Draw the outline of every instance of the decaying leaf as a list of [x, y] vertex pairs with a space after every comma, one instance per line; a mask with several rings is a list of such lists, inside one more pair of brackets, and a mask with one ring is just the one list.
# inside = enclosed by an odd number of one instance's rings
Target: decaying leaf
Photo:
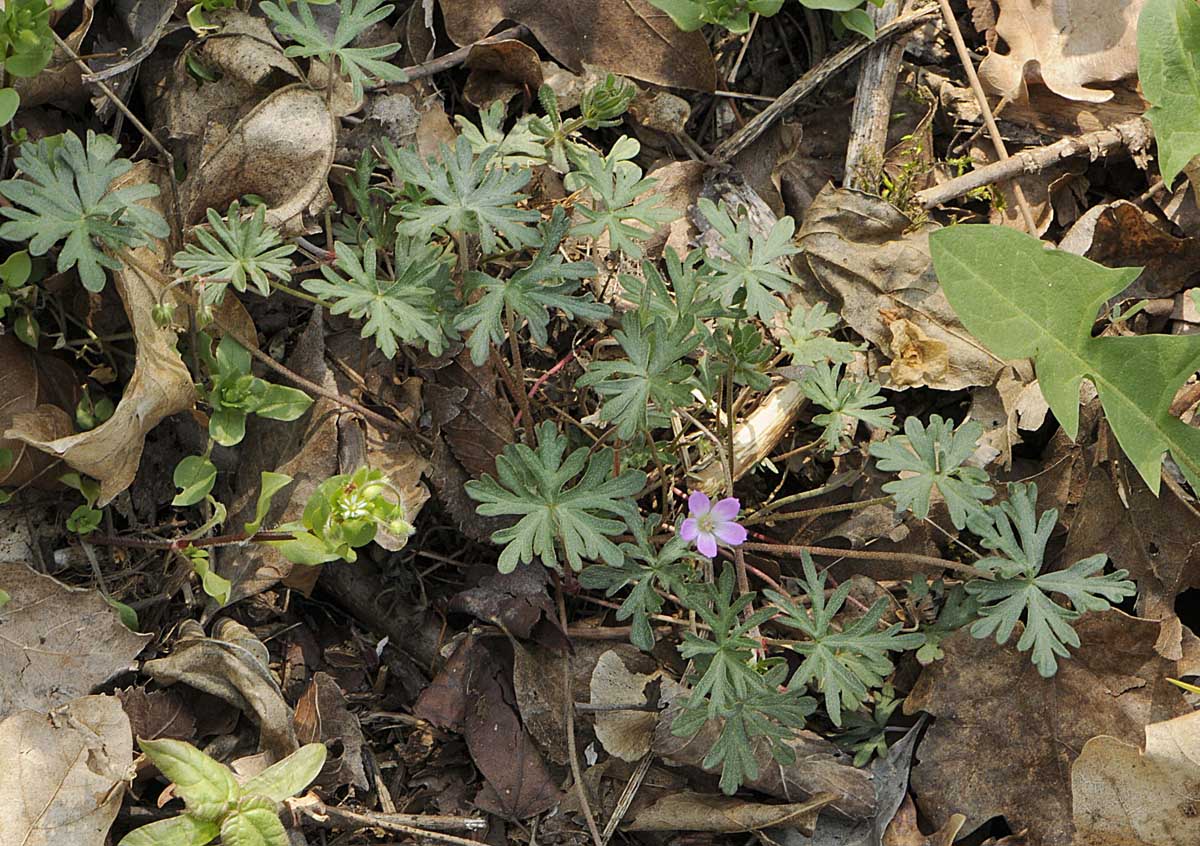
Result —
[[[929, 225], [917, 226], [887, 201], [856, 191], [826, 187], [814, 200], [796, 237], [812, 274], [828, 293], [842, 301], [838, 309], [845, 323], [888, 355], [896, 339], [891, 327], [901, 321], [900, 361], [906, 387], [925, 386], [942, 390], [954, 390], [993, 383], [1004, 362], [991, 354], [964, 329], [940, 288], [933, 271], [928, 246]], [[912, 356], [920, 366], [904, 366], [904, 356]], [[921, 346], [914, 351], [909, 339], [920, 339]]]
[[274, 91], [240, 119], [221, 143], [206, 154], [204, 159], [181, 187], [185, 221], [192, 223], [202, 220], [208, 208], [227, 208], [231, 200], [246, 194], [258, 194], [268, 205], [267, 224], [291, 230], [298, 229], [303, 215], [311, 208], [324, 206], [330, 197], [327, 183], [328, 171], [333, 162], [336, 142], [336, 122], [327, 105], [324, 93], [301, 85], [291, 85]]
[[1191, 846], [1197, 841], [1196, 802], [1200, 792], [1200, 711], [1146, 726], [1144, 752], [1136, 741], [1132, 743], [1104, 734], [1090, 739], [1084, 746], [1071, 769], [1075, 846]]
[[[191, 376], [177, 349], [175, 330], [158, 326], [151, 314], [170, 278], [157, 274], [165, 256], [166, 244], [160, 241], [150, 246], [136, 248], [129, 253], [134, 261], [115, 274], [115, 284], [133, 332], [137, 347], [134, 371], [111, 418], [92, 430], [58, 438], [60, 419], [57, 413], [36, 410], [15, 416], [5, 435], [63, 460], [70, 467], [100, 482], [99, 506], [105, 505], [132, 483], [140, 462], [146, 434], [165, 418], [192, 407], [196, 398]], [[144, 183], [156, 178], [152, 168], [141, 162], [115, 182], [114, 186]], [[161, 214], [161, 196], [143, 202]]]
[[731, 833], [760, 831], [765, 828], [784, 827], [811, 835], [820, 809], [832, 801], [832, 795], [823, 794], [803, 803], [769, 805], [726, 796], [684, 792], [665, 796], [641, 811], [624, 829], [628, 831], [661, 831], [665, 832], [698, 831]]
[[262, 748], [279, 761], [296, 750], [298, 745], [292, 723], [291, 713], [268, 666], [269, 658], [266, 648], [242, 625], [231, 619], [224, 618], [217, 623], [212, 637], [206, 636], [202, 627], [193, 620], [184, 620], [171, 655], [144, 663], [144, 671], [161, 684], [168, 685], [180, 683], [213, 695], [241, 710], [260, 727]]
[[0, 335], [0, 448], [12, 451], [12, 463], [0, 471], [0, 485], [18, 486], [42, 477], [47, 467], [54, 459], [24, 443], [3, 437], [15, 415], [35, 412], [54, 438], [67, 436], [75, 430], [67, 409], [75, 405], [65, 396], [53, 402], [52, 396], [69, 390], [75, 381], [73, 371], [57, 359], [39, 355], [12, 334]]
[[0, 717], [23, 709], [42, 713], [90, 692], [94, 688], [128, 667], [150, 637], [129, 631], [102, 596], [94, 591], [72, 589], [47, 576], [39, 575], [21, 563], [0, 564], [0, 584], [11, 599], [0, 607]]
[[1154, 651], [1159, 625], [1112, 610], [1084, 615], [1075, 625], [1082, 644], [1052, 678], [1043, 678], [1011, 639], [1006, 646], [974, 638], [964, 629], [942, 643], [945, 658], [925, 668], [905, 704], [906, 713], [925, 711], [936, 717], [916, 753], [919, 761], [912, 771], [912, 785], [921, 811], [938, 827], [958, 812], [968, 817], [963, 831], [969, 833], [994, 816], [1004, 816], [1012, 830], [1026, 829], [1040, 846], [1069, 846], [1072, 841], [1070, 763], [1087, 740], [1102, 733], [1135, 744], [1148, 723], [1177, 715], [1183, 707], [1182, 695], [1164, 680], [1172, 666]]
[[0, 748], [4, 749], [4, 766], [0, 770], [0, 843], [27, 846], [104, 846], [108, 831], [122, 803], [125, 777], [132, 762], [132, 736], [129, 723], [119, 701], [113, 696], [87, 696], [75, 699], [50, 715], [20, 709], [0, 722]]
[[344, 694], [332, 676], [323, 672], [317, 672], [295, 707], [294, 722], [297, 738], [300, 744], [323, 742], [341, 749], [340, 755], [329, 755], [317, 783], [329, 791], [351, 785], [366, 792], [371, 786], [364, 769], [363, 756], [364, 739], [358, 718], [348, 708]]
[[1102, 102], [1112, 99], [1112, 92], [1095, 86], [1096, 83], [1113, 82], [1134, 75], [1137, 69], [1137, 19], [1145, 0], [1000, 0], [994, 32], [1007, 44], [1007, 53], [990, 52], [979, 67], [979, 79], [993, 92], [1005, 97], [1025, 99], [1027, 77], [1040, 78], [1051, 91], [1072, 100]]
[[[651, 749], [658, 717], [654, 711], [623, 711], [597, 712], [594, 721], [595, 736], [609, 754], [624, 761], [635, 762], [645, 756]], [[595, 705], [641, 705], [646, 703], [646, 687], [659, 675], [630, 672], [618, 652], [611, 650], [600, 655], [590, 681], [590, 704]]]
[[711, 92], [716, 83], [715, 65], [703, 35], [697, 32], [684, 34], [646, 0], [576, 0], [570, 3], [535, 0], [442, 0], [441, 5], [450, 39], [461, 46], [481, 40], [506, 18], [526, 25], [554, 58], [578, 73], [589, 65], [666, 86]]

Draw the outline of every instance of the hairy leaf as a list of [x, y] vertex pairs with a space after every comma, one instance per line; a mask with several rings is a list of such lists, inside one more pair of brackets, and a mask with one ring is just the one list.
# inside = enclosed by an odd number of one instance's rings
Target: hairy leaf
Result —
[[894, 430], [893, 418], [894, 408], [882, 404], [887, 400], [879, 392], [880, 386], [869, 378], [861, 381], [843, 377], [841, 365], [833, 367], [821, 362], [800, 381], [800, 390], [814, 403], [828, 410], [828, 413], [813, 416], [813, 422], [824, 427], [821, 440], [828, 451], [836, 451], [850, 422], [859, 421], [889, 431]]
[[402, 216], [401, 233], [426, 240], [433, 231], [443, 229], [451, 233], [469, 233], [478, 235], [484, 254], [500, 252], [500, 236], [516, 248], [537, 245], [537, 233], [525, 224], [538, 221], [541, 216], [535, 211], [516, 208], [516, 204], [526, 197], [519, 192], [530, 180], [529, 169], [507, 169], [491, 166], [492, 149], [476, 157], [469, 140], [460, 136], [453, 150], [443, 147], [441, 160], [424, 159], [412, 150], [397, 150], [385, 141], [383, 151], [398, 183], [407, 183], [423, 190], [430, 202], [397, 204], [395, 211]]
[[0, 226], [0, 237], [15, 241], [29, 240], [29, 252], [36, 256], [45, 255], [58, 241], [63, 241], [56, 264], [60, 273], [77, 266], [82, 283], [91, 292], [103, 290], [106, 280], [104, 268], [118, 269], [124, 266], [116, 259], [104, 253], [101, 246], [113, 250], [150, 243], [152, 238], [165, 238], [170, 230], [159, 214], [137, 203], [158, 194], [158, 186], [147, 183], [109, 190], [110, 183], [130, 170], [132, 162], [116, 157], [119, 147], [113, 137], [88, 131], [85, 144], [72, 131], [61, 134], [61, 145], [49, 139], [23, 144], [15, 164], [25, 177], [0, 182], [0, 193], [19, 207], [0, 206], [0, 214], [10, 219]]
[[[1126, 570], [1100, 575], [1108, 558], [1103, 552], [1077, 562], [1067, 569], [1042, 574], [1046, 545], [1057, 521], [1058, 510], [1048, 510], [1038, 519], [1036, 512], [1037, 486], [1032, 484], [1009, 484], [1009, 501], [986, 508], [986, 516], [973, 515], [970, 528], [981, 537], [984, 546], [1000, 554], [981, 559], [976, 565], [996, 574], [996, 580], [972, 580], [965, 585], [967, 592], [978, 601], [980, 618], [971, 626], [971, 635], [980, 639], [994, 635], [998, 643], [1006, 643], [1023, 616], [1025, 626], [1017, 645], [1022, 652], [1032, 648], [1032, 660], [1042, 677], [1053, 676], [1058, 668], [1055, 656], [1068, 657], [1070, 647], [1078, 647], [1080, 641], [1071, 624], [1086, 611], [1104, 611], [1137, 591]], [[1062, 594], [1073, 608], [1067, 608], [1054, 602], [1050, 594]]]
[[829, 337], [829, 333], [839, 322], [839, 316], [827, 312], [825, 303], [819, 302], [810, 309], [798, 304], [792, 311], [786, 326], [786, 335], [781, 343], [781, 349], [791, 356], [793, 365], [814, 365], [823, 361], [835, 364], [848, 364], [853, 361], [853, 353], [860, 347]]
[[1092, 329], [1101, 305], [1127, 288], [1140, 272], [1135, 268], [1110, 269], [1075, 255], [1047, 248], [1040, 240], [1003, 226], [960, 225], [934, 232], [930, 238], [931, 255], [940, 283], [963, 325], [995, 354], [1006, 359], [1035, 358], [1038, 381], [1051, 410], [1071, 438], [1077, 435], [1080, 382], [1086, 378], [1095, 385], [1116, 439], [1153, 492], [1158, 492], [1163, 454], [1168, 451], [1193, 485], [1200, 488], [1200, 432], [1171, 415], [1170, 406], [1178, 387], [1200, 367], [1200, 335], [1148, 335], [1124, 337], [1093, 337]]
[[646, 432], [665, 423], [667, 411], [691, 403], [691, 382], [695, 369], [680, 360], [699, 346], [702, 338], [693, 332], [690, 324], [678, 323], [671, 330], [659, 319], [645, 329], [637, 318], [623, 321], [624, 330], [616, 330], [613, 334], [628, 358], [615, 361], [593, 363], [586, 374], [577, 381], [578, 386], [592, 386], [604, 399], [599, 413], [602, 420], [617, 423], [619, 437], [628, 440], [638, 432]]
[[751, 233], [750, 220], [740, 215], [735, 223], [723, 203], [720, 207], [703, 197], [698, 204], [700, 211], [721, 237], [720, 245], [728, 257], [719, 256], [710, 252], [706, 257], [706, 263], [714, 276], [713, 294], [726, 306], [740, 304], [751, 314], [769, 323], [777, 313], [786, 307], [777, 295], [787, 295], [797, 279], [780, 263], [800, 251], [793, 243], [794, 223], [790, 216], [779, 219], [765, 238]]
[[278, 33], [298, 43], [285, 49], [284, 54], [290, 57], [317, 57], [338, 69], [350, 79], [355, 100], [363, 98], [365, 81], [372, 78], [387, 82], [404, 82], [407, 78], [403, 70], [385, 60], [400, 49], [400, 44], [394, 43], [371, 47], [356, 47], [350, 46], [358, 36], [387, 18], [394, 8], [391, 4], [381, 5], [384, 0], [340, 0], [336, 30], [330, 37], [316, 21], [307, 0], [295, 0], [296, 13], [292, 12], [288, 0], [279, 3], [268, 0], [260, 4], [261, 11], [273, 22]]
[[318, 777], [327, 757], [327, 749], [323, 743], [310, 743], [272, 765], [243, 784], [243, 793], [247, 795], [261, 796], [280, 802], [302, 791]]
[[892, 495], [899, 511], [909, 510], [922, 520], [928, 516], [932, 492], [935, 487], [946, 502], [954, 526], [959, 529], [966, 528], [968, 515], [982, 511], [982, 500], [990, 499], [994, 491], [984, 483], [989, 479], [986, 471], [963, 464], [974, 452], [984, 428], [976, 421], [966, 422], [955, 431], [952, 423], [932, 414], [928, 428], [915, 417], [905, 418], [904, 435], [896, 435], [870, 445], [870, 454], [876, 458], [878, 468], [887, 472], [912, 474], [882, 485], [883, 491]]
[[290, 256], [296, 246], [283, 242], [276, 231], [265, 223], [265, 205], [257, 205], [252, 216], [243, 221], [239, 203], [235, 200], [230, 206], [224, 221], [215, 209], [208, 209], [207, 218], [212, 232], [197, 227], [194, 234], [199, 244], [190, 244], [174, 256], [174, 265], [192, 276], [203, 277], [202, 299], [210, 305], [219, 304], [223, 299], [226, 287], [231, 284], [237, 292], [244, 292], [249, 281], [263, 297], [270, 295], [270, 275], [284, 282], [289, 281], [292, 267]]
[[163, 774], [176, 785], [175, 793], [184, 800], [189, 812], [199, 820], [213, 822], [220, 820], [236, 802], [241, 792], [231, 770], [190, 744], [172, 739], [139, 740], [140, 747]]
[[680, 217], [678, 212], [660, 205], [654, 195], [638, 200], [658, 182], [652, 178], [643, 178], [641, 169], [631, 161], [619, 160], [614, 157], [604, 157], [590, 151], [574, 175], [589, 191], [594, 199], [593, 206], [579, 205], [575, 209], [588, 221], [575, 227], [573, 234], [598, 239], [603, 233], [608, 232], [610, 250], [619, 251], [634, 259], [640, 259], [643, 254], [640, 244], [654, 229]]
[[218, 823], [202, 821], [188, 814], [182, 814], [174, 817], [153, 822], [132, 831], [120, 840], [118, 846], [204, 846], [216, 838], [221, 833]]
[[589, 261], [565, 262], [557, 250], [568, 227], [564, 210], [557, 206], [550, 220], [541, 227], [542, 243], [531, 263], [504, 280], [478, 270], [468, 273], [465, 280], [473, 291], [483, 291], [482, 296], [464, 310], [455, 323], [457, 330], [473, 330], [468, 342], [473, 363], [479, 367], [485, 362], [493, 345], [500, 345], [505, 337], [505, 313], [509, 311], [528, 322], [530, 333], [536, 343], [544, 345], [548, 342], [547, 328], [552, 307], [574, 318], [602, 319], [610, 313], [609, 307], [592, 301], [590, 295], [578, 295], [579, 281], [597, 274], [596, 266]]
[[360, 335], [372, 338], [387, 358], [394, 358], [401, 342], [408, 344], [425, 344], [435, 356], [441, 353], [446, 339], [437, 311], [436, 296], [448, 278], [448, 269], [439, 247], [416, 239], [397, 241], [392, 262], [395, 279], [381, 279], [378, 275], [378, 258], [374, 241], [370, 240], [363, 246], [363, 259], [350, 247], [340, 242], [335, 243], [336, 267], [344, 273], [345, 277], [329, 266], [321, 266], [323, 278], [305, 280], [301, 287], [331, 304], [330, 309], [333, 314], [347, 313], [354, 318], [367, 318]]
[[509, 572], [537, 556], [546, 567], [557, 568], [559, 549], [573, 569], [580, 570], [584, 560], [600, 559], [611, 566], [620, 566], [624, 554], [610, 538], [623, 532], [637, 510], [631, 497], [639, 492], [646, 481], [643, 472], [629, 469], [612, 478], [613, 459], [610, 449], [598, 450], [589, 457], [587, 447], [579, 447], [564, 458], [568, 439], [548, 420], [539, 427], [537, 451], [521, 443], [508, 446], [496, 459], [497, 479], [489, 475], [466, 484], [467, 495], [481, 504], [476, 508], [482, 516], [521, 516], [515, 526], [497, 531], [491, 539], [504, 547], [498, 562], [500, 572]]
[[805, 658], [791, 679], [790, 687], [811, 685], [824, 694], [826, 709], [833, 723], [842, 726], [842, 708], [855, 712], [863, 703], [872, 689], [880, 687], [894, 668], [887, 652], [918, 648], [925, 640], [919, 633], [900, 634], [901, 623], [894, 623], [881, 630], [878, 624], [889, 602], [881, 597], [862, 617], [835, 627], [834, 619], [849, 595], [851, 584], [844, 581], [827, 599], [825, 595], [826, 574], [818, 574], [810, 556], [803, 552], [804, 586], [812, 609], [793, 603], [790, 598], [774, 591], [765, 593], [784, 613], [776, 621], [801, 632], [807, 639], [790, 643], [789, 647]]

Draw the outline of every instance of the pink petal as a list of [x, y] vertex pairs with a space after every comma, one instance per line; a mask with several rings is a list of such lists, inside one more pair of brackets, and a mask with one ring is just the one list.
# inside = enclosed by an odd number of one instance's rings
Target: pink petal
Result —
[[724, 544], [728, 546], [738, 546], [745, 542], [747, 538], [747, 530], [739, 524], [732, 522], [723, 522], [716, 525], [714, 534]]
[[740, 501], [734, 497], [729, 497], [721, 500], [712, 507], [712, 516], [719, 522], [725, 522], [735, 520], [740, 510]]
[[679, 534], [680, 538], [689, 543], [695, 541], [699, 533], [698, 522], [695, 518], [688, 518], [684, 520], [679, 529]]
[[711, 507], [711, 500], [701, 491], [697, 490], [692, 492], [688, 498], [688, 502], [689, 510], [692, 515], [699, 515], [708, 513]]
[[698, 551], [703, 555], [709, 558], [715, 558], [717, 554], [717, 544], [714, 535], [710, 533], [699, 533], [696, 544]]

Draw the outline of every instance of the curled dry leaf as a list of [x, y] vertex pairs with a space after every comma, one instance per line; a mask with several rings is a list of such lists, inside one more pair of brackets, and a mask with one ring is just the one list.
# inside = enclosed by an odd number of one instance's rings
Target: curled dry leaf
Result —
[[1075, 846], [1191, 846], [1197, 842], [1195, 797], [1200, 796], [1200, 711], [1146, 726], [1144, 753], [1137, 744], [1102, 734], [1087, 741], [1071, 769]]
[[273, 92], [240, 119], [222, 142], [209, 152], [181, 186], [185, 220], [190, 223], [200, 222], [208, 208], [225, 209], [232, 200], [246, 194], [258, 194], [268, 204], [267, 223], [289, 231], [298, 230], [305, 212], [325, 206], [330, 196], [327, 184], [328, 172], [333, 161], [336, 141], [336, 122], [325, 101], [325, 93], [300, 85], [291, 85]]
[[[68, 466], [100, 482], [99, 506], [105, 505], [132, 483], [140, 462], [146, 434], [165, 418], [191, 408], [196, 398], [191, 376], [176, 347], [175, 330], [158, 326], [151, 314], [166, 284], [161, 274], [146, 272], [161, 267], [166, 251], [164, 241], [130, 251], [133, 261], [114, 273], [116, 287], [134, 334], [137, 349], [133, 373], [111, 418], [90, 431], [60, 437], [60, 412], [40, 409], [16, 415], [4, 435], [63, 460]], [[114, 187], [153, 181], [153, 170], [141, 162], [115, 183]], [[143, 203], [162, 214], [161, 196]]]
[[979, 78], [990, 91], [1005, 97], [1023, 100], [1027, 97], [1027, 77], [1040, 78], [1050, 90], [1063, 97], [1078, 101], [1103, 102], [1112, 98], [1112, 91], [1094, 87], [1096, 83], [1112, 82], [1136, 75], [1137, 65], [1136, 27], [1144, 0], [1059, 0], [1053, 3], [1034, 0], [1000, 0], [994, 33], [1007, 44], [1007, 53], [990, 52], [979, 66]]
[[465, 63], [470, 72], [463, 91], [464, 98], [475, 107], [483, 108], [496, 100], [508, 101], [525, 91], [537, 92], [544, 81], [542, 63], [537, 53], [533, 48], [518, 40], [503, 40], [476, 46], [472, 49]]
[[575, 0], [571, 2], [546, 2], [542, 0], [440, 0], [447, 31], [453, 41], [462, 46], [481, 40], [506, 18], [528, 26], [536, 38], [555, 59], [578, 73], [590, 65], [656, 84], [705, 91], [716, 88], [716, 67], [704, 37], [700, 32], [682, 33], [664, 14], [644, 0]]
[[3, 437], [15, 415], [35, 413], [43, 420], [51, 438], [64, 437], [75, 431], [68, 409], [74, 406], [74, 401], [69, 395], [76, 381], [73, 371], [64, 362], [45, 356], [40, 356], [10, 333], [0, 336], [0, 449], [9, 449], [12, 454], [11, 463], [5, 468], [0, 468], [0, 485], [19, 486], [34, 480], [52, 482], [55, 476], [45, 472], [54, 459], [22, 442]]
[[956, 812], [968, 817], [963, 832], [969, 833], [994, 816], [1004, 816], [1013, 831], [1028, 828], [1032, 841], [1043, 846], [1069, 846], [1072, 841], [1070, 763], [1091, 737], [1105, 733], [1136, 744], [1147, 723], [1176, 716], [1184, 706], [1181, 693], [1164, 680], [1172, 666], [1154, 651], [1159, 625], [1112, 610], [1085, 615], [1074, 625], [1082, 644], [1051, 678], [1042, 678], [1026, 654], [1014, 648], [1020, 630], [1003, 647], [990, 640], [978, 640], [963, 629], [942, 643], [946, 658], [925, 668], [905, 704], [906, 714], [924, 710], [936, 718], [918, 748], [919, 763], [912, 769], [912, 786], [920, 809], [936, 827], [945, 825]]
[[0, 716], [22, 709], [44, 712], [84, 695], [128, 667], [151, 636], [130, 632], [102, 596], [94, 591], [72, 589], [19, 563], [0, 564], [0, 584], [11, 599], [0, 608]]
[[293, 720], [298, 740], [302, 744], [323, 742], [341, 750], [340, 754], [327, 757], [317, 784], [330, 791], [351, 785], [365, 792], [371, 785], [364, 768], [363, 757], [364, 738], [359, 720], [348, 708], [345, 696], [333, 677], [323, 672], [317, 672], [297, 703]]
[[217, 623], [212, 637], [206, 636], [200, 624], [190, 620], [183, 621], [171, 655], [144, 663], [144, 671], [161, 684], [168, 685], [182, 682], [193, 688], [215, 696], [241, 710], [260, 727], [262, 748], [279, 760], [296, 751], [298, 745], [292, 723], [292, 715], [268, 666], [269, 658], [266, 648], [245, 627], [226, 617]]
[[[628, 762], [638, 761], [651, 750], [658, 717], [654, 711], [623, 711], [597, 712], [594, 721], [596, 737], [607, 752], [615, 757]], [[590, 704], [595, 705], [638, 705], [646, 702], [646, 686], [659, 677], [659, 673], [648, 674], [629, 671], [617, 650], [609, 650], [600, 655], [590, 680]]]
[[[973, 386], [993, 384], [1004, 363], [986, 350], [962, 326], [938, 284], [929, 255], [928, 238], [932, 226], [918, 226], [885, 200], [852, 190], [826, 187], [814, 200], [796, 237], [812, 275], [828, 293], [841, 300], [839, 311], [845, 323], [889, 356], [897, 339], [892, 326], [903, 319], [898, 362], [893, 359], [892, 368], [900, 366], [905, 382], [897, 387], [925, 386], [941, 390], [958, 390]], [[913, 338], [921, 342], [914, 348]]]
[[29, 846], [102, 846], [124, 798], [123, 784], [132, 761], [132, 736], [130, 724], [117, 698], [110, 696], [87, 696], [75, 699], [51, 715], [21, 710], [0, 721], [0, 749], [4, 749], [5, 764], [0, 770], [0, 843]]

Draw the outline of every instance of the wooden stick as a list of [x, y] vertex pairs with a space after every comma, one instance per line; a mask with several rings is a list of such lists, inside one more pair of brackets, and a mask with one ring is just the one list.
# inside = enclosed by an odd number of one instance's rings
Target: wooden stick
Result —
[[1068, 158], [1085, 154], [1094, 160], [1125, 149], [1135, 153], [1147, 149], [1152, 139], [1150, 125], [1139, 116], [1111, 127], [1060, 140], [1050, 145], [1023, 150], [1008, 158], [978, 168], [946, 182], [918, 192], [915, 196], [916, 201], [923, 209], [931, 209], [986, 185], [1011, 179], [1018, 174], [1040, 172]]
[[[896, 83], [907, 39], [899, 36], [894, 43], [877, 43], [863, 60], [851, 117], [851, 132], [846, 154], [843, 186], [866, 191], [876, 191], [882, 169]], [[903, 3], [896, 0], [881, 7], [867, 6], [867, 12], [878, 29], [895, 20]]]
[[[950, 5], [949, 0], [939, 0], [939, 6], [972, 89], [980, 107], [985, 124], [991, 137], [996, 154], [1001, 163], [1008, 160], [1009, 156], [1002, 136], [996, 124], [995, 119]], [[1038, 237], [1037, 226], [1021, 186], [1014, 180], [1010, 184], [1029, 234]]]
[[713, 157], [722, 162], [727, 161], [750, 145], [787, 112], [806, 96], [877, 44], [926, 22], [935, 10], [929, 8], [893, 21], [878, 31], [874, 42], [863, 40], [857, 41], [822, 62], [805, 73], [771, 104], [718, 146], [713, 153]]

